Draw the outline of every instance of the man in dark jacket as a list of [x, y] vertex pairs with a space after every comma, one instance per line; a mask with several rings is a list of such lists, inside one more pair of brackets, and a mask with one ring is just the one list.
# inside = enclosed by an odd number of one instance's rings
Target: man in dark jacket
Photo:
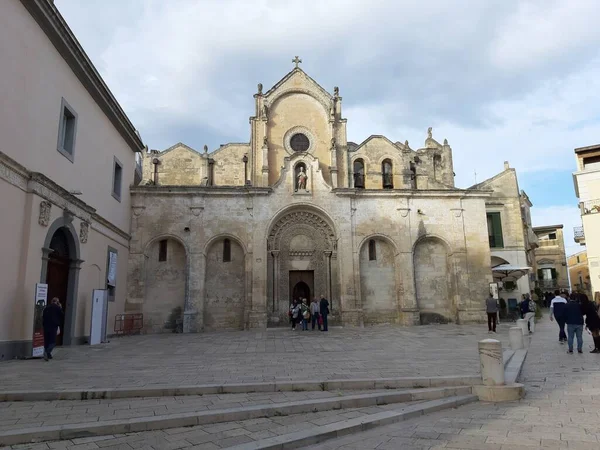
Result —
[[63, 318], [63, 312], [58, 298], [56, 297], [52, 299], [50, 304], [44, 308], [43, 315], [44, 345], [44, 360], [52, 359], [52, 351], [56, 345], [56, 337], [58, 333], [58, 329], [62, 322]]
[[577, 338], [577, 345], [578, 353], [582, 353], [583, 341], [583, 335], [582, 337], [584, 321], [581, 306], [577, 300], [577, 296], [573, 296], [566, 305], [564, 309], [564, 318], [567, 326], [568, 348], [568, 353], [573, 354], [573, 348], [574, 334]]
[[329, 303], [327, 299], [325, 298], [323, 294], [321, 294], [320, 302], [319, 306], [320, 314], [322, 318], [323, 322], [323, 326], [322, 331], [328, 331], [328, 321], [329, 307]]

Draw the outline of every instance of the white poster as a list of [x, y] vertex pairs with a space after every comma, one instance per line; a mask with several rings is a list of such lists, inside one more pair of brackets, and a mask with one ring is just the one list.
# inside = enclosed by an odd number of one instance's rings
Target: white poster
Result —
[[494, 299], [498, 300], [499, 297], [498, 292], [498, 284], [496, 283], [490, 283], [489, 287], [490, 289], [490, 293]]
[[109, 264], [107, 277], [108, 283], [108, 285], [115, 287], [116, 283], [117, 259], [117, 253], [115, 252], [110, 251], [109, 254]]
[[32, 357], [39, 357], [43, 356], [44, 352], [43, 318], [43, 311], [47, 303], [48, 284], [43, 283], [36, 283], [34, 306], [34, 320], [32, 344]]
[[98, 290], [93, 290], [92, 301], [92, 307], [91, 312], [92, 314], [90, 326], [90, 336], [89, 345], [96, 345], [105, 341], [106, 329], [107, 301], [108, 294], [107, 290], [96, 289]]

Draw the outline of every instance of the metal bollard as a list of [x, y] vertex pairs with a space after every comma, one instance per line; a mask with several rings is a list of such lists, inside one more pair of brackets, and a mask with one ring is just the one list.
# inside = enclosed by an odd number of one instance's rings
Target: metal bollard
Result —
[[505, 384], [505, 379], [503, 355], [501, 342], [494, 339], [486, 339], [479, 341], [479, 353], [483, 386], [496, 386]]

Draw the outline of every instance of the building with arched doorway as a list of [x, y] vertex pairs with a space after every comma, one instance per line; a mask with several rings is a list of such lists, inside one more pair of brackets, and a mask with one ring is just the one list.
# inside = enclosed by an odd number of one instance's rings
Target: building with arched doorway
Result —
[[133, 218], [126, 311], [144, 313], [147, 332], [168, 331], [169, 317], [178, 313], [185, 332], [287, 325], [291, 300], [324, 296], [331, 302], [331, 322], [350, 325], [390, 323], [407, 324], [480, 321], [484, 316], [484, 303], [492, 278], [485, 202], [493, 195], [490, 189], [457, 189], [454, 184], [452, 151], [447, 141], [438, 142], [429, 128], [422, 148], [413, 148], [406, 142], [394, 142], [383, 136], [372, 136], [359, 144], [346, 141], [347, 120], [342, 116], [342, 98], [337, 87], [330, 94], [298, 66], [266, 92], [260, 84], [254, 96], [256, 106], [250, 121], [251, 142], [226, 144], [211, 152], [199, 152], [181, 143], [167, 149], [143, 154], [143, 183], [131, 189]]
[[47, 284], [48, 298], [58, 297], [65, 313], [58, 345], [84, 343], [89, 335], [93, 289], [108, 289], [109, 298], [107, 333], [111, 334], [115, 314], [124, 311], [131, 209], [128, 186], [134, 183], [137, 153], [144, 149], [141, 139], [51, 1], [43, 0], [0, 2], [0, 41], [11, 43], [0, 47], [0, 83], [1, 112], [0, 123], [0, 197], [2, 201], [0, 220], [3, 265], [0, 274], [0, 360], [31, 356], [34, 315], [44, 307], [35, 303], [36, 282]]

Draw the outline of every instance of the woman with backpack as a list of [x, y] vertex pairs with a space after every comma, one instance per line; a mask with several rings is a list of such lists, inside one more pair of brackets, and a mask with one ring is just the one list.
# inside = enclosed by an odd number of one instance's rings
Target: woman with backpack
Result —
[[289, 314], [292, 327], [292, 331], [296, 329], [296, 324], [299, 322], [300, 318], [300, 306], [295, 298], [290, 306], [290, 309]]

